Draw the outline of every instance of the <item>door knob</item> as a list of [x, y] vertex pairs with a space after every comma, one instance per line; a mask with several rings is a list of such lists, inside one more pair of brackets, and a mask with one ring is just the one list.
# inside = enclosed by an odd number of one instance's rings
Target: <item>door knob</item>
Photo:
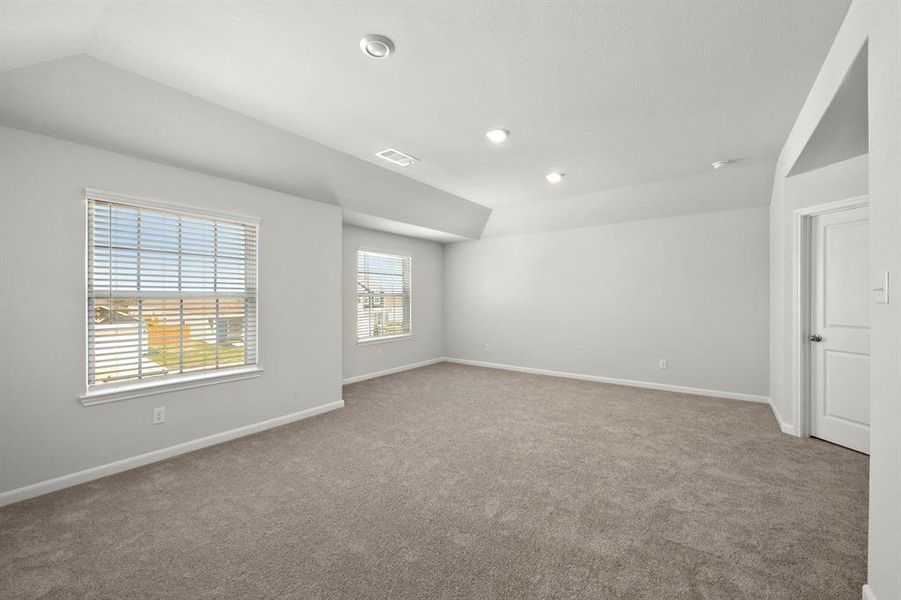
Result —
[[809, 340], [813, 342], [821, 342], [823, 339], [821, 335], [817, 334], [813, 334], [809, 336]]

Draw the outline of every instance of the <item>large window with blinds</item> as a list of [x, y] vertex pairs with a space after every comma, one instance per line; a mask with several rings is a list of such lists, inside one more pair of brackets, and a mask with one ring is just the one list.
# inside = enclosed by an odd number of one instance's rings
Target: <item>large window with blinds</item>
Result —
[[405, 254], [396, 254], [359, 249], [357, 253], [357, 338], [359, 343], [408, 336], [412, 334], [412, 312], [411, 308], [412, 286], [412, 256]]
[[153, 384], [208, 375], [232, 373], [255, 368], [258, 362], [257, 317], [257, 221], [161, 207], [145, 202], [101, 194], [88, 194], [87, 257], [88, 392]]

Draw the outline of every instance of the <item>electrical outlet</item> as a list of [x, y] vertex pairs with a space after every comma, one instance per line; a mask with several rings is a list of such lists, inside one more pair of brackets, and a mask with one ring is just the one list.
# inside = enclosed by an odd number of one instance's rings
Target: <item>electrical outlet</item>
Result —
[[659, 368], [662, 369], [667, 369], [668, 367], [667, 359], [660, 359], [659, 362]]
[[382, 358], [383, 354], [383, 349], [379, 347], [379, 348], [376, 349], [376, 357], [378, 358]]
[[152, 424], [161, 424], [166, 422], [166, 407], [156, 407], [153, 409]]
[[490, 344], [485, 343], [484, 350], [486, 352], [490, 352]]

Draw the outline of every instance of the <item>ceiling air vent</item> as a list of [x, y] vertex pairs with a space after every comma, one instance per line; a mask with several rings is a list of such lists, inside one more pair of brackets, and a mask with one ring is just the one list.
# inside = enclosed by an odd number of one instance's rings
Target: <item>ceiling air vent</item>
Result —
[[419, 161], [417, 159], [394, 148], [389, 148], [376, 153], [377, 156], [395, 164], [401, 166], [409, 166]]

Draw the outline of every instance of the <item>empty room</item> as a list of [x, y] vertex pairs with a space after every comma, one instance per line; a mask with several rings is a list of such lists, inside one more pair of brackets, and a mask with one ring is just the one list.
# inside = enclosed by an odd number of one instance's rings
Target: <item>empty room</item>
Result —
[[0, 599], [901, 600], [901, 3], [897, 0], [0, 0]]

